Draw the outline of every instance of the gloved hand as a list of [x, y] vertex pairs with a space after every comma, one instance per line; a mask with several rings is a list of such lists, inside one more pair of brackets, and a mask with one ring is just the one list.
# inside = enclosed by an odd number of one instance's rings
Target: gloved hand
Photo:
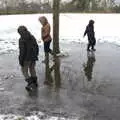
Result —
[[19, 56], [19, 65], [23, 67], [24, 65], [24, 60], [20, 58], [22, 57]]
[[24, 65], [24, 61], [19, 60], [19, 64], [23, 67]]

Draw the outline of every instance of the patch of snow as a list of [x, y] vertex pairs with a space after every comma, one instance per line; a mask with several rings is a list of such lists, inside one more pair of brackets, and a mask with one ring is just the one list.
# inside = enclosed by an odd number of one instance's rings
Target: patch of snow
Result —
[[0, 120], [78, 120], [78, 118], [74, 117], [75, 118], [70, 118], [58, 117], [52, 116], [48, 116], [41, 112], [40, 111], [38, 115], [25, 116], [27, 117], [25, 117], [23, 116], [10, 114], [6, 115], [0, 115]]

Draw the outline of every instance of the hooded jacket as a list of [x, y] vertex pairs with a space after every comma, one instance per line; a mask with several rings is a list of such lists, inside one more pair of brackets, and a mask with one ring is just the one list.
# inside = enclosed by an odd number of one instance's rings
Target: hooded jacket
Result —
[[47, 18], [44, 16], [43, 16], [39, 18], [39, 20], [43, 26], [41, 30], [41, 36], [43, 41], [46, 42], [52, 40], [50, 33], [51, 31], [50, 24], [48, 22]]
[[87, 25], [86, 29], [84, 33], [84, 37], [87, 33], [88, 39], [89, 41], [93, 41], [95, 38], [94, 25], [93, 27], [94, 21], [92, 20], [90, 20], [88, 25]]
[[21, 26], [18, 28], [18, 32], [20, 35], [21, 36], [19, 40], [19, 62], [23, 64], [24, 61], [34, 61], [38, 60], [38, 56], [39, 50], [38, 45], [34, 36], [30, 34], [30, 32], [25, 28], [27, 27]]

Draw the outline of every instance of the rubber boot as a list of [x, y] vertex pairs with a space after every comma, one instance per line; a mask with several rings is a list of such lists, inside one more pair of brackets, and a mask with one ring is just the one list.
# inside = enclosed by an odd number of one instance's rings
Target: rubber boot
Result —
[[46, 63], [49, 58], [49, 53], [45, 52], [45, 58], [42, 62], [42, 63]]
[[90, 51], [90, 44], [88, 44], [87, 49], [87, 51]]
[[27, 84], [30, 79], [30, 77], [24, 80], [27, 82]]
[[52, 55], [54, 55], [53, 51], [50, 49], [49, 53]]
[[25, 86], [26, 90], [31, 91], [33, 90], [33, 78], [32, 80], [30, 76], [29, 80], [27, 80], [28, 85], [26, 87]]
[[94, 45], [92, 45], [92, 50], [95, 51], [96, 51], [96, 48], [95, 50]]
[[38, 86], [37, 77], [31, 77], [32, 81], [33, 84], [37, 87]]

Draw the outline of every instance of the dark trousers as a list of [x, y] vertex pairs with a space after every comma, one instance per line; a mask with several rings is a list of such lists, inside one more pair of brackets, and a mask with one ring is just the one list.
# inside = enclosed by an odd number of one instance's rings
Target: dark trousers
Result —
[[93, 36], [93, 38], [88, 38], [88, 45], [87, 49], [89, 50], [90, 46], [93, 50], [94, 48], [94, 47], [96, 44], [96, 40]]
[[52, 53], [52, 49], [51, 51], [50, 46], [51, 40], [44, 42], [44, 52], [47, 53]]
[[35, 64], [37, 63], [34, 61], [26, 61], [25, 60], [24, 65], [25, 66], [21, 67], [21, 70], [26, 80], [27, 79], [30, 77], [36, 77]]

